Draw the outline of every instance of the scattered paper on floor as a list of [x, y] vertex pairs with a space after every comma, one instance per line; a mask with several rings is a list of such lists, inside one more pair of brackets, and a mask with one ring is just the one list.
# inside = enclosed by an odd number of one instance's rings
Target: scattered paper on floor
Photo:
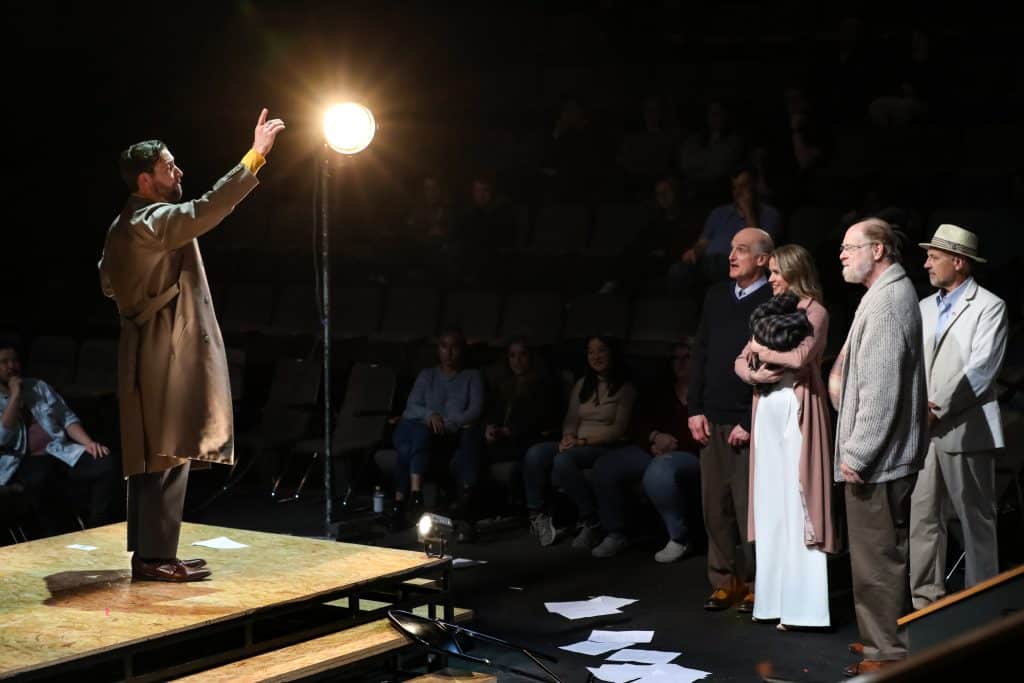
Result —
[[580, 642], [558, 647], [561, 649], [571, 652], [588, 655], [598, 655], [629, 646], [634, 643], [613, 643], [586, 641], [580, 641]]
[[674, 659], [680, 656], [680, 652], [640, 649], [620, 649], [608, 657], [607, 661], [614, 661], [650, 664], [668, 664]]
[[249, 547], [248, 545], [236, 542], [224, 536], [218, 537], [206, 540], [193, 542], [191, 545], [196, 546], [200, 546], [217, 549], [236, 549]]
[[615, 631], [593, 630], [587, 640], [598, 642], [627, 642], [632, 644], [641, 643], [650, 643], [654, 635], [654, 631]]

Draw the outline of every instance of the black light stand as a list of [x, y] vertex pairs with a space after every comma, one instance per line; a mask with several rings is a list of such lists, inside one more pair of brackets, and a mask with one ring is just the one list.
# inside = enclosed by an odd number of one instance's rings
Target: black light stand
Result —
[[329, 246], [329, 216], [331, 164], [332, 150], [325, 142], [323, 147], [324, 153], [320, 170], [321, 291], [321, 319], [323, 339], [323, 378], [324, 418], [323, 453], [324, 457], [325, 537], [332, 538], [333, 486], [332, 488], [331, 455], [331, 386], [330, 353], [331, 340], [330, 327], [330, 269]]

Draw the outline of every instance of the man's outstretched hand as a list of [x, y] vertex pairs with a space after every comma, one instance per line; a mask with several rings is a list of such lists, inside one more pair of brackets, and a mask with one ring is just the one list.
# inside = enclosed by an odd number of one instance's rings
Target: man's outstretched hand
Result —
[[254, 140], [252, 148], [257, 152], [264, 156], [268, 155], [274, 144], [277, 134], [285, 129], [285, 123], [280, 119], [275, 118], [267, 121], [268, 109], [263, 108], [254, 131]]

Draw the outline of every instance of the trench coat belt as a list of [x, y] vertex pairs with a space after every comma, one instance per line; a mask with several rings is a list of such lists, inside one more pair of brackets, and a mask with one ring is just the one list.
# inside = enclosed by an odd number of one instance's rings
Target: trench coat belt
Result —
[[151, 298], [138, 314], [132, 317], [122, 316], [121, 335], [119, 347], [119, 376], [118, 388], [122, 442], [126, 474], [137, 473], [144, 470], [145, 440], [141, 400], [138, 379], [138, 358], [141, 328], [151, 321], [158, 311], [165, 307], [179, 295], [181, 287], [176, 283], [156, 296]]

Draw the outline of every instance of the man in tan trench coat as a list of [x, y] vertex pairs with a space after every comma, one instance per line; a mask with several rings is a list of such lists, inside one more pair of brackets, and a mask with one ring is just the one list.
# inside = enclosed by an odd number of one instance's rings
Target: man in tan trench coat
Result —
[[120, 173], [133, 194], [109, 229], [99, 267], [103, 292], [116, 301], [121, 320], [118, 390], [124, 474], [128, 479], [127, 546], [132, 553], [132, 578], [176, 582], [198, 580], [211, 574], [204, 560], [178, 560], [177, 549], [190, 460], [224, 463], [233, 462], [233, 413], [226, 356], [196, 238], [217, 226], [258, 183], [256, 175], [284, 125], [280, 119], [269, 120], [264, 108], [255, 127], [253, 147], [211, 190], [197, 200], [181, 202], [183, 173], [161, 140], [141, 141], [121, 153]]

